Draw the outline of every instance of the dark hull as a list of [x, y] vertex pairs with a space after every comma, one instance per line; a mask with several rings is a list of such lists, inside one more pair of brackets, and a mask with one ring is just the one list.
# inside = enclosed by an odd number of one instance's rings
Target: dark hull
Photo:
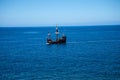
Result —
[[46, 42], [49, 44], [59, 44], [66, 43], [66, 41], [54, 41], [50, 42]]
[[66, 43], [66, 37], [61, 37], [63, 38], [55, 41], [50, 40], [52, 39], [47, 39], [47, 44], [59, 44]]

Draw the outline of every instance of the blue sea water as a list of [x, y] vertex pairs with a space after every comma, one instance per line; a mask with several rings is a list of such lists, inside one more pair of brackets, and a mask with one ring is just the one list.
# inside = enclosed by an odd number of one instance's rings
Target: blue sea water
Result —
[[82, 26], [78, 27], [74, 26], [60, 27], [59, 28], [60, 33], [64, 32], [66, 34], [67, 38], [67, 43], [65, 44], [61, 44], [47, 45], [46, 42], [47, 33], [51, 31], [51, 35], [52, 39], [55, 39], [55, 27], [19, 27], [21, 28], [15, 27], [1, 27], [0, 30], [0, 80], [120, 80], [120, 27], [119, 25], [117, 26]]

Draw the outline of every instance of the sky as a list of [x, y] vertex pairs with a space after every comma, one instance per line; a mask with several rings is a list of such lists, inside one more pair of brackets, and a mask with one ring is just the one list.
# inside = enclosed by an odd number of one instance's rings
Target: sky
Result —
[[52, 26], [58, 24], [58, 25], [67, 26], [71, 26], [92, 25], [120, 25], [120, 0], [0, 0], [0, 25], [1, 27], [18, 26]]

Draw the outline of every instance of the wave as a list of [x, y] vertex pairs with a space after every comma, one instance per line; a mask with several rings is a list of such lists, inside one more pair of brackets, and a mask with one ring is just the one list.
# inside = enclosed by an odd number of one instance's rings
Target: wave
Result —
[[32, 32], [24, 32], [22, 33], [29, 34], [37, 34], [39, 32], [30, 31]]
[[96, 41], [92, 40], [94, 41], [82, 41], [76, 42], [78, 41], [74, 42], [67, 42], [68, 44], [71, 43], [69, 44], [77, 43], [75, 44], [79, 43], [77, 44], [81, 43], [92, 42], [90, 43], [95, 42], [117, 42], [118, 41], [119, 43], [120, 40], [94, 40]]
[[8, 42], [6, 43], [13, 42], [25, 42], [21, 40], [0, 40], [0, 42]]

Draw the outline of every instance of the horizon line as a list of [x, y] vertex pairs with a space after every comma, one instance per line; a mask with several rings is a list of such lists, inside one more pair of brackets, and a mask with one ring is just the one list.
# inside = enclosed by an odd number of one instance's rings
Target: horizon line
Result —
[[[60, 27], [73, 27], [73, 26], [77, 27], [81, 27], [94, 26], [120, 26], [120, 24], [107, 24], [95, 25], [60, 25], [56, 24]], [[0, 26], [1, 27], [55, 27], [57, 25], [40, 25], [38, 26]]]

